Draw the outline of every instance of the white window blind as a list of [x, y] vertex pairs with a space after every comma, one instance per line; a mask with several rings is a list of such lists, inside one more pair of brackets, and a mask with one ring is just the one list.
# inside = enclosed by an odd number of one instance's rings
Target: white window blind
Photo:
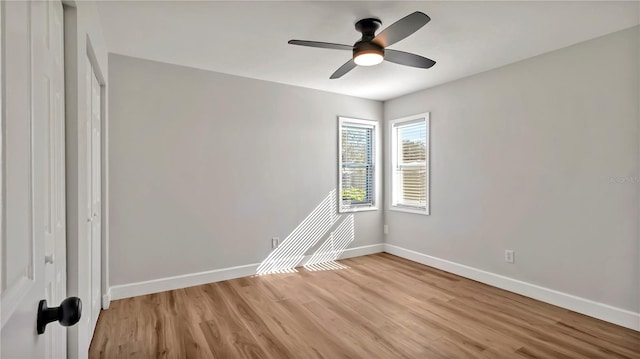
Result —
[[391, 127], [392, 157], [392, 209], [396, 209], [419, 213], [428, 214], [428, 202], [429, 198], [428, 183], [428, 114], [424, 114], [393, 121]]
[[351, 121], [347, 119], [341, 118], [339, 135], [340, 141], [340, 183], [339, 200], [341, 212], [373, 208], [375, 199], [375, 148], [374, 144], [376, 127], [372, 121], [357, 120]]

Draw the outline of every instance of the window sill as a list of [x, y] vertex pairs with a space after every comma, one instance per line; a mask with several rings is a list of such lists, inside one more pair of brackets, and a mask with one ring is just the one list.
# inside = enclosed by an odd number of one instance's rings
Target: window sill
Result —
[[339, 209], [338, 213], [350, 213], [359, 212], [374, 211], [378, 210], [378, 207], [364, 207], [356, 208], [358, 207], [354, 208], [344, 209]]
[[410, 207], [396, 206], [390, 206], [389, 209], [395, 211], [417, 214], [426, 216], [429, 215], [428, 207], [427, 209], [412, 208]]

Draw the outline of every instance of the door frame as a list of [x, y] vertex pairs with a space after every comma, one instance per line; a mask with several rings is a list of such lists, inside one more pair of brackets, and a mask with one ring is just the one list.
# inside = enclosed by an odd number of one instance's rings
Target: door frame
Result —
[[108, 126], [107, 55], [94, 6], [80, 1], [63, 0], [64, 13], [65, 65], [66, 116], [67, 204], [67, 271], [68, 295], [80, 297], [85, 304], [84, 312], [80, 322], [68, 330], [68, 357], [86, 358], [91, 341], [92, 329], [88, 320], [91, 300], [90, 275], [91, 271], [90, 262], [91, 248], [87, 240], [89, 233], [86, 209], [87, 198], [90, 188], [86, 177], [86, 113], [86, 97], [87, 93], [85, 77], [89, 59], [101, 88], [101, 111], [102, 157], [101, 161], [102, 179], [101, 199], [102, 203], [102, 239], [101, 250], [102, 308], [107, 309], [109, 304], [108, 247], [108, 218], [109, 212], [108, 191]]
[[[4, 79], [4, 64], [3, 60], [4, 56], [2, 43], [3, 35], [2, 31], [4, 16], [3, 4], [0, 3], [0, 286], [4, 275], [3, 270], [4, 264], [2, 259], [4, 250], [1, 242], [1, 238], [4, 238], [6, 225], [5, 224], [5, 184], [3, 180], [4, 176], [4, 165], [5, 161], [4, 140], [5, 134], [4, 121], [5, 123], [4, 109], [2, 105], [4, 102], [4, 87], [3, 83]], [[2, 351], [2, 341], [0, 340], [0, 354]], [[0, 324], [0, 337], [1, 339], [2, 322]], [[0, 316], [2, 315], [0, 308]], [[2, 318], [0, 317], [0, 323], [2, 320]]]
[[108, 263], [108, 251], [107, 240], [109, 232], [109, 228], [104, 224], [108, 222], [108, 168], [108, 135], [106, 98], [107, 94], [107, 82], [96, 55], [93, 46], [89, 37], [87, 37], [87, 42], [86, 46], [87, 52], [87, 56], [100, 86], [101, 143], [101, 216], [102, 223], [101, 228], [101, 290], [102, 296], [101, 300], [103, 309], [108, 309], [110, 304], [110, 296], [108, 282], [109, 278]]
[[[100, 68], [91, 43], [87, 38], [86, 50], [87, 48], [87, 54], [85, 64], [86, 68], [96, 79], [99, 85], [100, 97], [100, 165], [100, 207], [100, 269], [100, 296], [99, 300], [101, 309], [108, 309], [109, 302], [105, 298], [108, 290], [105, 285], [106, 278], [108, 274], [104, 263], [106, 253], [104, 235], [105, 231], [103, 218], [105, 207], [102, 202], [105, 198], [104, 193], [104, 183], [105, 177], [102, 173], [105, 167], [104, 154], [105, 141], [103, 133], [104, 127], [102, 120], [105, 114], [105, 103], [103, 99], [105, 92], [105, 84], [104, 77]], [[90, 293], [93, 289], [92, 276], [93, 267], [93, 263], [91, 263], [90, 269], [87, 273], [90, 279]], [[92, 310], [92, 302], [88, 302], [86, 306], [87, 310]], [[91, 229], [90, 237], [93, 246], [93, 229]], [[92, 193], [92, 187], [93, 183], [89, 183], [88, 190]], [[91, 336], [95, 328], [90, 326], [89, 332]], [[88, 88], [86, 94], [92, 94], [92, 88]], [[87, 134], [92, 138], [93, 134], [90, 128]], [[92, 110], [90, 107], [87, 112], [91, 116]], [[87, 152], [92, 154], [93, 148]], [[86, 171], [92, 172], [90, 167]], [[90, 259], [93, 253], [89, 252]], [[87, 147], [93, 147], [92, 143]], [[91, 98], [91, 102], [93, 105], [93, 98]], [[89, 119], [90, 124], [93, 119]], [[91, 158], [90, 164], [94, 158]]]

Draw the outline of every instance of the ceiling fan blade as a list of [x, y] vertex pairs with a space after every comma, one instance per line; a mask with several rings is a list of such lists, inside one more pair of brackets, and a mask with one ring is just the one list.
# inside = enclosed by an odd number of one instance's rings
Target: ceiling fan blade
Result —
[[350, 71], [357, 66], [353, 59], [350, 59], [349, 61], [344, 64], [333, 73], [330, 77], [330, 79], [336, 79], [341, 77]]
[[427, 69], [433, 66], [436, 62], [430, 59], [414, 54], [390, 49], [386, 49], [385, 52], [384, 59], [391, 62], [403, 65]]
[[314, 41], [298, 40], [289, 40], [288, 43], [294, 45], [306, 46], [311, 47], [322, 48], [342, 50], [353, 50], [353, 46], [340, 44], [321, 42]]
[[417, 11], [405, 17], [390, 25], [376, 36], [372, 41], [380, 45], [385, 48], [407, 37], [415, 32], [425, 25], [431, 20], [429, 16], [421, 12]]

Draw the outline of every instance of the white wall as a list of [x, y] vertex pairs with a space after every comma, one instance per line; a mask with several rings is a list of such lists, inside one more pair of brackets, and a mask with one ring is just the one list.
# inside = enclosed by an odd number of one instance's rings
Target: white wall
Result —
[[[91, 51], [100, 71], [99, 75], [106, 85], [108, 77], [108, 57], [95, 2], [83, 1], [64, 1], [65, 9], [65, 44], [66, 138], [67, 150], [66, 161], [67, 225], [67, 296], [79, 296], [85, 305], [82, 318], [78, 324], [68, 329], [68, 354], [70, 358], [78, 358], [87, 357], [91, 337], [89, 321], [90, 315], [86, 315], [90, 309], [90, 250], [89, 245], [86, 207], [88, 190], [86, 178], [86, 155], [87, 151], [86, 130], [86, 116], [87, 90], [85, 84], [86, 63], [87, 55]], [[108, 230], [107, 219], [103, 215], [103, 229]], [[105, 111], [102, 124], [108, 123], [108, 116]], [[105, 247], [108, 240], [103, 236]], [[108, 279], [103, 276], [105, 285]], [[106, 105], [109, 99], [104, 98]], [[108, 189], [103, 186], [103, 192]], [[108, 202], [103, 201], [103, 206]], [[102, 253], [106, 255], [104, 248]]]
[[[339, 115], [381, 121], [383, 103], [334, 94], [111, 54], [109, 59], [110, 73], [110, 178], [110, 285], [121, 285], [261, 262], [270, 254], [272, 237], [285, 238], [337, 185], [337, 127]], [[382, 210], [355, 214], [355, 239], [350, 248], [382, 243]]]
[[[639, 127], [639, 31], [636, 27], [454, 82], [385, 102], [384, 117], [388, 120], [427, 111], [431, 112], [431, 216], [425, 216], [385, 210], [385, 219], [390, 231], [385, 240], [389, 244], [634, 312], [640, 312], [639, 283]], [[516, 250], [516, 264], [504, 263], [504, 249]]]

